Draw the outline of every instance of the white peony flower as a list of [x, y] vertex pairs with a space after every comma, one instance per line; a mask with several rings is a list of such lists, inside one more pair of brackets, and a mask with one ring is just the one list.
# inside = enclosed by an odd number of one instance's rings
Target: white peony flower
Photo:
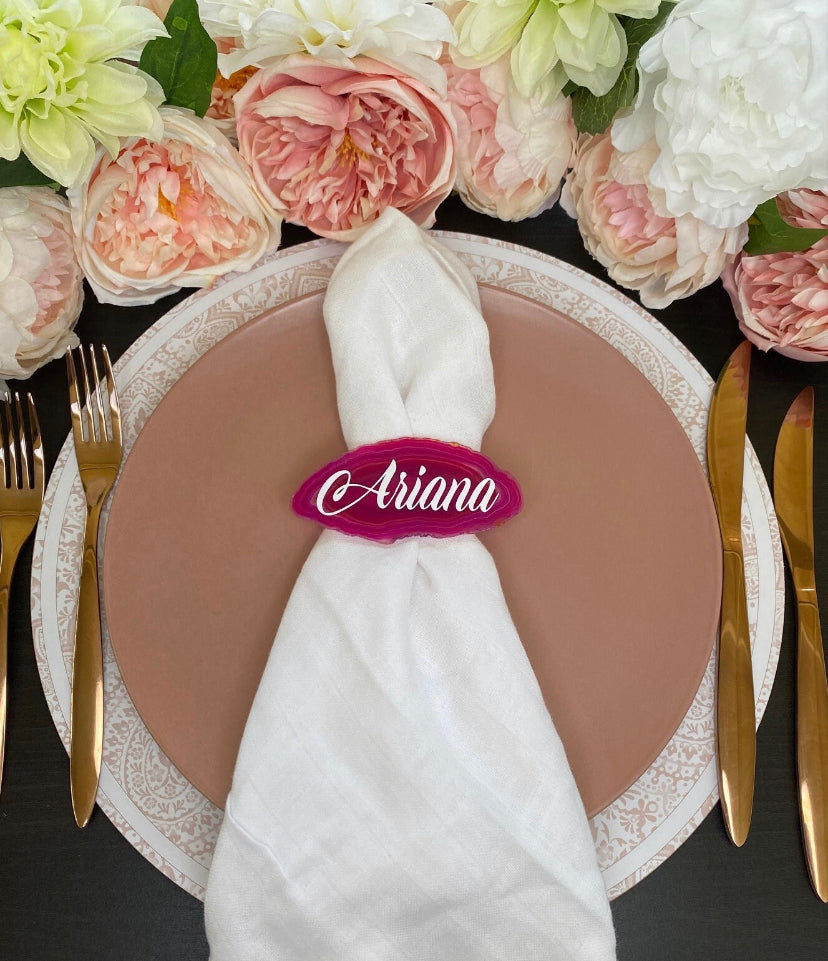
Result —
[[821, 186], [828, 178], [828, 2], [820, 0], [680, 0], [663, 30], [643, 46], [638, 63], [640, 85], [633, 112], [616, 120], [611, 131], [614, 144], [623, 151], [632, 151], [653, 138], [661, 151], [650, 172], [651, 183], [664, 190], [667, 208], [675, 217], [690, 213], [714, 226], [726, 229], [744, 222], [759, 204], [788, 189]]
[[40, 366], [64, 353], [67, 347], [77, 344], [73, 329], [81, 310], [83, 299], [82, 274], [73, 250], [73, 239], [67, 202], [47, 187], [9, 187], [0, 189], [0, 376], [25, 380]]
[[283, 56], [298, 52], [312, 55], [338, 66], [348, 66], [347, 61], [360, 54], [402, 67], [409, 75], [423, 79], [437, 89], [445, 90], [445, 79], [442, 69], [435, 63], [442, 51], [442, 43], [453, 41], [454, 31], [445, 13], [425, 0], [198, 0], [203, 23], [214, 38], [240, 38], [241, 48], [219, 56], [219, 69], [226, 76], [251, 65], [261, 66]]
[[41, 170], [66, 187], [82, 182], [91, 169], [97, 141], [116, 154], [123, 136], [160, 136], [161, 124], [156, 108], [163, 100], [164, 94], [156, 80], [116, 58], [138, 59], [142, 47], [155, 36], [167, 36], [161, 20], [147, 9], [113, 0], [0, 0], [0, 159], [15, 160], [22, 152]]

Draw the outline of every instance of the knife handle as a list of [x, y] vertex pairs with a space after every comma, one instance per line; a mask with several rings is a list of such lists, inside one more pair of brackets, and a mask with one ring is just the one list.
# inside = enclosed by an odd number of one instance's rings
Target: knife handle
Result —
[[802, 832], [809, 872], [814, 889], [823, 902], [828, 902], [828, 691], [818, 609], [814, 603], [800, 601], [798, 605], [797, 702], [797, 754]]
[[755, 709], [743, 559], [741, 552], [726, 549], [723, 554], [723, 584], [719, 647], [717, 693], [717, 735], [719, 787], [725, 823], [732, 841], [738, 846], [744, 844], [750, 827], [754, 789], [756, 748]]
[[101, 766], [103, 731], [103, 664], [97, 562], [97, 542], [99, 510], [92, 508], [87, 513], [78, 603], [74, 651], [71, 714], [70, 778], [73, 810], [78, 827], [85, 827], [91, 816], [97, 792]]

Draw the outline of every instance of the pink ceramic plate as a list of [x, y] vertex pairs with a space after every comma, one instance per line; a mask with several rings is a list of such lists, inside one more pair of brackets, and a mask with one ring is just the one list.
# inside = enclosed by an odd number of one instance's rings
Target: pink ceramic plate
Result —
[[[481, 537], [494, 553], [509, 605], [568, 753], [587, 811], [594, 815], [624, 791], [651, 763], [679, 725], [699, 686], [714, 641], [720, 588], [720, 551], [714, 508], [699, 461], [678, 421], [648, 380], [602, 339], [548, 306], [490, 287], [481, 294], [490, 331], [497, 393], [497, 415], [485, 438], [484, 452], [521, 482], [525, 504], [520, 516]], [[104, 590], [109, 629], [121, 673], [143, 721], [179, 770], [218, 806], [224, 803], [249, 708], [294, 580], [321, 527], [291, 513], [291, 496], [311, 472], [344, 451], [335, 403], [335, 388], [319, 293], [288, 303], [250, 322], [216, 346], [182, 377], [155, 409], [128, 458], [112, 501], [104, 553]]]
[[[699, 620], [680, 696], [690, 697], [714, 617], [706, 594], [693, 599], [699, 573], [669, 549], [684, 523], [672, 498], [670, 471], [690, 473], [680, 482], [700, 508], [696, 546], [710, 523], [710, 503], [690, 449], [702, 461], [712, 380], [688, 351], [647, 312], [607, 285], [563, 262], [499, 240], [438, 232], [481, 282], [512, 293], [485, 297], [508, 308], [492, 321], [499, 399], [498, 417], [484, 451], [522, 482], [528, 512], [486, 539], [499, 564], [506, 592], [592, 809], [630, 776], [628, 741], [656, 748], [682, 710], [674, 704], [670, 723], [657, 706], [659, 688], [682, 659], [669, 611], [659, 613], [657, 587], [669, 581], [679, 608]], [[149, 498], [140, 517], [124, 491], [117, 494], [116, 511], [132, 514], [142, 578], [122, 589], [131, 593], [149, 585], [168, 613], [182, 603], [200, 625], [197, 638], [181, 612], [131, 650], [120, 626], [116, 643], [134, 693], [172, 752], [204, 745], [192, 773], [220, 800], [249, 694], [263, 662], [243, 646], [255, 634], [264, 658], [293, 578], [316, 535], [313, 525], [289, 514], [288, 498], [307, 473], [341, 451], [323, 332], [304, 305], [286, 309], [275, 323], [255, 320], [268, 311], [325, 288], [344, 246], [323, 240], [276, 252], [244, 275], [229, 275], [174, 307], [136, 341], [116, 364], [127, 456], [125, 474], [149, 468], [179, 512], [164, 508], [171, 528], [162, 531]], [[132, 845], [177, 884], [202, 897], [222, 814], [160, 750], [134, 706], [113, 655], [104, 618], [105, 734], [99, 805]], [[679, 847], [716, 803], [714, 703], [715, 657], [712, 653], [694, 699], [664, 748], [635, 782], [591, 819], [597, 853], [610, 898], [628, 890]], [[47, 703], [64, 744], [68, 747], [72, 641], [85, 516], [83, 494], [69, 437], [51, 474], [35, 541], [32, 572], [32, 620], [35, 650]], [[758, 718], [770, 694], [781, 639], [784, 593], [782, 554], [770, 494], [754, 453], [748, 444], [742, 521]], [[141, 467], [142, 429], [160, 403], [159, 425], [175, 413], [175, 383], [204, 356], [222, 361], [200, 411], [180, 409], [188, 426], [170, 452]], [[242, 467], [230, 479], [247, 490], [249, 512], [239, 517], [247, 541], [230, 543], [208, 576], [199, 558], [227, 534], [233, 500], [213, 468], [235, 456]], [[667, 486], [653, 492], [653, 513], [643, 499], [625, 443], [642, 444], [643, 417], [665, 431], [648, 439], [640, 474], [654, 458]], [[625, 621], [662, 617], [668, 632], [619, 644]], [[141, 688], [137, 672], [175, 692], [156, 718], [150, 716], [152, 692]], [[591, 491], [592, 538], [585, 538], [569, 501]], [[623, 367], [629, 393], [607, 391], [603, 355], [618, 353], [608, 364]], [[246, 416], [267, 429], [256, 451], [243, 444]], [[619, 556], [608, 553], [622, 525], [634, 532]], [[215, 684], [220, 664], [228, 670], [212, 704], [205, 685]], [[247, 323], [250, 329], [213, 355], [210, 349]], [[278, 348], [272, 357], [251, 356], [248, 344]], [[687, 437], [685, 445], [656, 394], [663, 398]], [[580, 369], [561, 362], [583, 345]], [[649, 680], [639, 685], [627, 663], [630, 657]], [[287, 460], [280, 452], [296, 436], [302, 443]], [[217, 410], [237, 412], [220, 429]], [[664, 441], [680, 460], [664, 464]], [[193, 475], [175, 459], [188, 452]], [[287, 359], [305, 366], [304, 384]], [[519, 412], [528, 411], [526, 425], [512, 426]], [[170, 722], [170, 709], [183, 727], [179, 735]], [[663, 541], [654, 522], [671, 527]], [[594, 466], [595, 444], [605, 456]], [[139, 617], [153, 617], [142, 602]]]

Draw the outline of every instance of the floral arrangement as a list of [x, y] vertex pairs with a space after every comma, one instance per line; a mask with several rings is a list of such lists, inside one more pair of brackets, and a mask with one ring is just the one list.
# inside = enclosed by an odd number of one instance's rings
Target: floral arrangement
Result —
[[575, 219], [586, 247], [618, 284], [638, 292], [643, 305], [659, 309], [722, 277], [742, 329], [757, 345], [804, 359], [828, 359], [828, 8], [823, 0], [535, 0], [109, 0], [0, 0], [0, 376], [24, 378], [73, 342], [84, 277], [100, 302], [146, 304], [182, 287], [203, 287], [228, 271], [244, 271], [279, 244], [282, 221], [304, 225], [321, 236], [353, 241], [390, 205], [428, 228], [440, 203], [453, 191], [472, 209], [509, 221], [536, 216], [557, 202]]

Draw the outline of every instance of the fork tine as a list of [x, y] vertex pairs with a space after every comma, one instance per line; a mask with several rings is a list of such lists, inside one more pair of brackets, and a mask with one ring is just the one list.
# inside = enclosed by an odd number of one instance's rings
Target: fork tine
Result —
[[96, 419], [93, 413], [93, 401], [85, 350], [82, 344], [78, 351], [81, 363], [81, 372], [84, 395], [83, 408], [88, 429], [88, 441], [93, 442], [100, 439], [95, 430], [96, 423]]
[[109, 402], [110, 420], [112, 428], [113, 440], [120, 444], [122, 443], [121, 428], [121, 418], [119, 405], [112, 366], [108, 351], [106, 345], [102, 345], [102, 351], [106, 375], [107, 387]]
[[8, 395], [6, 392], [0, 399], [2, 403], [3, 414], [0, 414], [0, 469], [2, 469], [2, 476], [0, 476], [0, 484], [5, 487], [9, 487], [9, 482], [7, 474], [7, 464], [6, 451], [7, 441], [6, 418], [5, 413]]
[[17, 441], [19, 449], [20, 461], [20, 485], [22, 489], [31, 489], [32, 485], [30, 475], [28, 443], [25, 430], [23, 412], [19, 394], [16, 391], [14, 395], [14, 403], [17, 426]]
[[27, 396], [28, 416], [30, 433], [32, 446], [33, 462], [34, 489], [39, 491], [42, 495], [44, 487], [44, 458], [42, 441], [39, 422], [33, 398], [30, 392]]
[[92, 374], [97, 411], [97, 421], [99, 433], [99, 440], [104, 441], [109, 439], [101, 389], [101, 379], [98, 367], [96, 346], [93, 344], [89, 346], [89, 354], [91, 362]]
[[72, 348], [67, 348], [66, 355], [68, 383], [69, 383], [70, 411], [76, 443], [83, 442], [84, 438], [83, 425], [83, 414], [79, 394], [77, 373]]
[[5, 423], [8, 454], [8, 461], [9, 467], [7, 487], [11, 489], [19, 487], [17, 467], [18, 458], [16, 448], [15, 429], [12, 406], [11, 396], [7, 393], [4, 400], [4, 411], [6, 419]]

